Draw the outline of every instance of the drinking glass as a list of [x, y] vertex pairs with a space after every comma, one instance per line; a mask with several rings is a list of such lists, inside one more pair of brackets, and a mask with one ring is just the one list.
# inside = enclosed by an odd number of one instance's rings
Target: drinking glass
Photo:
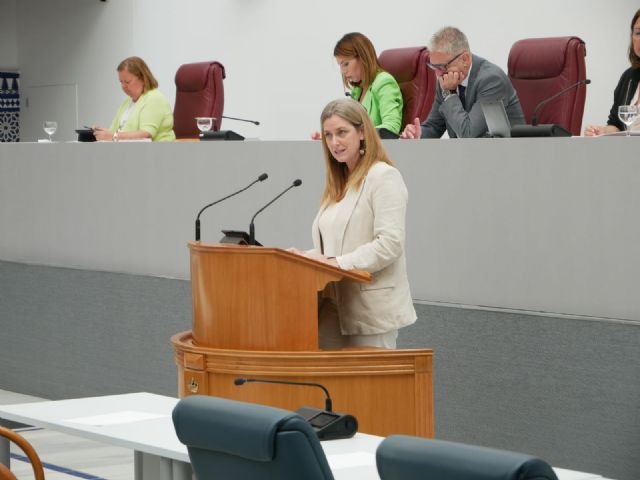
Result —
[[211, 117], [196, 117], [196, 122], [198, 129], [202, 132], [208, 131], [212, 129], [214, 119]]
[[45, 132], [49, 137], [49, 141], [52, 142], [52, 136], [56, 131], [58, 126], [56, 121], [45, 121], [43, 124], [43, 128]]
[[634, 105], [621, 105], [618, 109], [618, 114], [619, 118], [626, 126], [626, 135], [630, 137], [630, 128], [636, 119], [638, 115], [638, 107]]

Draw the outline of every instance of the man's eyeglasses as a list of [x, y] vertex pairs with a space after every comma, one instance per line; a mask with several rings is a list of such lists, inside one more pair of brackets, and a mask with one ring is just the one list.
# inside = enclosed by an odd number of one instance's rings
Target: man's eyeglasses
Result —
[[442, 72], [447, 72], [449, 65], [451, 64], [457, 59], [465, 52], [463, 51], [456, 55], [449, 61], [447, 63], [441, 64], [432, 64], [431, 62], [427, 62], [427, 66], [432, 69], [435, 70]]

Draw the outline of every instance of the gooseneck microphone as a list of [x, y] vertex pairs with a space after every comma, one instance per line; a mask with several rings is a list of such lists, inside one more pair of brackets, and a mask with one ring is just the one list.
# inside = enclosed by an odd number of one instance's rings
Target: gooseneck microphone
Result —
[[358, 429], [358, 420], [352, 415], [332, 411], [332, 402], [328, 391], [323, 385], [316, 383], [301, 382], [282, 380], [272, 380], [249, 378], [236, 378], [233, 383], [238, 386], [251, 382], [278, 384], [301, 386], [307, 386], [320, 388], [324, 391], [326, 398], [324, 411], [314, 407], [305, 406], [298, 408], [295, 412], [303, 418], [313, 429], [320, 440], [329, 440], [350, 438], [354, 436]]
[[258, 121], [247, 119], [233, 117], [222, 115], [221, 114], [221, 118], [232, 120], [240, 121], [254, 124], [255, 125], [260, 125], [260, 122]]
[[268, 173], [263, 173], [255, 180], [251, 183], [245, 187], [233, 193], [211, 203], [204, 206], [198, 213], [195, 222], [195, 240], [199, 242], [201, 237], [200, 222], [200, 217], [203, 212], [208, 208], [227, 199], [236, 195], [246, 190], [252, 186], [256, 183], [261, 182], [268, 178]]
[[255, 240], [255, 231], [254, 220], [259, 213], [260, 213], [273, 203], [288, 191], [293, 188], [301, 185], [303, 180], [297, 179], [293, 181], [293, 183], [282, 192], [256, 212], [251, 219], [249, 230], [249, 245], [256, 245]]
[[249, 378], [237, 378], [233, 381], [236, 386], [240, 386], [250, 382], [265, 383], [279, 384], [292, 385], [309, 386], [321, 388], [324, 392], [326, 397], [325, 402], [325, 411], [332, 412], [332, 401], [329, 394], [328, 390], [322, 385], [317, 383], [297, 382], [293, 381], [277, 380], [272, 380]]
[[550, 102], [567, 92], [573, 89], [582, 85], [587, 85], [591, 83], [591, 79], [583, 79], [561, 90], [555, 94], [539, 103], [534, 110], [532, 117], [531, 125], [536, 126], [538, 125], [538, 115], [541, 109]]

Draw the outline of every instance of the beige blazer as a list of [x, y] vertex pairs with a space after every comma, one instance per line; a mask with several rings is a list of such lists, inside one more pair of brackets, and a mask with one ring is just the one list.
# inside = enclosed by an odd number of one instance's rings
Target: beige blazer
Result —
[[[344, 269], [356, 269], [370, 272], [373, 277], [371, 284], [363, 284], [350, 281], [343, 281], [336, 284], [336, 300], [342, 334], [363, 335], [384, 333], [414, 323], [417, 317], [413, 305], [407, 276], [404, 250], [405, 238], [405, 222], [408, 193], [400, 172], [394, 167], [382, 162], [377, 162], [371, 168], [359, 190], [351, 189], [339, 205], [334, 224], [338, 237], [339, 251], [336, 256], [339, 263]], [[318, 225], [319, 217], [327, 206], [322, 206], [313, 223], [312, 230], [314, 249], [322, 253], [322, 240]]]

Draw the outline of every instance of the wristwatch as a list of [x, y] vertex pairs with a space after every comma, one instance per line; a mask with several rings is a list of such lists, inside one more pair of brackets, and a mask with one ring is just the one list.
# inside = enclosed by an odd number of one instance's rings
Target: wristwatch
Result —
[[446, 101], [449, 97], [453, 95], [457, 95], [457, 90], [455, 89], [451, 90], [447, 89], [444, 89], [443, 91], [442, 89], [443, 101]]

